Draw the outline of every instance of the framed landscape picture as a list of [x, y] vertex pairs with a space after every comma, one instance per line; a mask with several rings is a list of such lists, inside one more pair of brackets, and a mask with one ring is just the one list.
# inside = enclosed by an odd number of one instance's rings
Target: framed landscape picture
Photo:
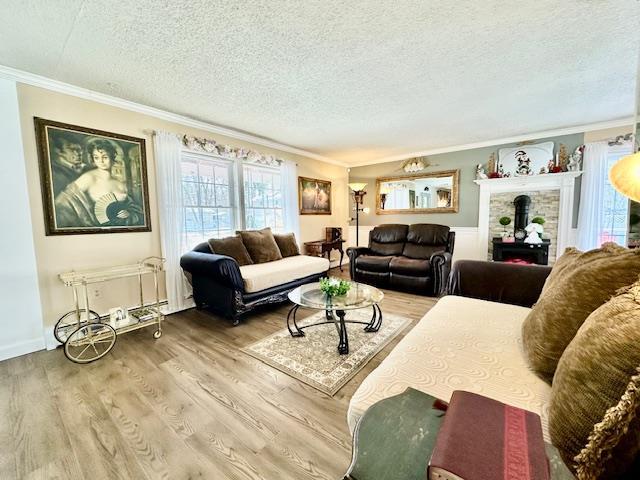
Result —
[[331, 182], [329, 181], [304, 177], [298, 177], [299, 209], [301, 215], [331, 215]]
[[46, 230], [46, 235], [111, 233], [122, 232], [151, 231], [149, 208], [145, 148], [145, 139], [133, 137], [36, 118], [34, 120], [37, 141]]

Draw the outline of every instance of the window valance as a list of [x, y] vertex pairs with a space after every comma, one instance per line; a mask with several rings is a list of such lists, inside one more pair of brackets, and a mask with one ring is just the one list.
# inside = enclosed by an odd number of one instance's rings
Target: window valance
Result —
[[248, 149], [219, 144], [215, 140], [186, 135], [182, 135], [182, 142], [184, 147], [192, 151], [208, 153], [231, 159], [240, 159], [245, 162], [254, 164], [275, 167], [282, 166], [283, 160], [271, 155], [265, 155], [257, 151]]

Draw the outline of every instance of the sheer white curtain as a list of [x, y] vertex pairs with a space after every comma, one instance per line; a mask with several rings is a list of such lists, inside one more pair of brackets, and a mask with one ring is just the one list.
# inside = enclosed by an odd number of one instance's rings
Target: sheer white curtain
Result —
[[191, 288], [186, 279], [180, 266], [180, 256], [187, 251], [183, 201], [182, 189], [181, 156], [182, 147], [180, 139], [177, 135], [169, 132], [157, 131], [154, 136], [154, 151], [157, 174], [158, 204], [160, 223], [160, 231], [162, 254], [165, 258], [166, 282], [168, 310], [174, 312], [195, 306], [190, 298]]
[[605, 197], [606, 179], [608, 175], [608, 159], [609, 147], [607, 142], [595, 142], [585, 144], [581, 190], [577, 235], [577, 247], [583, 251], [600, 247], [601, 226], [603, 221]]
[[299, 217], [297, 191], [298, 193], [297, 176], [297, 166], [295, 162], [285, 160], [281, 166], [283, 191], [284, 219], [284, 224], [285, 232], [293, 232], [299, 245], [301, 245]]

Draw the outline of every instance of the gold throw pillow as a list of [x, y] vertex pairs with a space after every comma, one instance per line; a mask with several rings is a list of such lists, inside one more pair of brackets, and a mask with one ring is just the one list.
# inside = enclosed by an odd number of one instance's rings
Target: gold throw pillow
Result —
[[[549, 413], [549, 430], [552, 441], [569, 467], [576, 470], [580, 461], [584, 472], [596, 467], [602, 471], [600, 478], [617, 478], [634, 472], [639, 474], [627, 478], [640, 478], [640, 421], [635, 417], [639, 400], [628, 392], [630, 381], [635, 374], [640, 361], [640, 280], [633, 285], [623, 288], [610, 300], [592, 313], [586, 320], [561, 357], [553, 382]], [[612, 415], [628, 423], [630, 428], [612, 429], [611, 420]], [[607, 456], [594, 463], [594, 452], [606, 452]], [[581, 458], [576, 459], [582, 450]]]
[[607, 301], [618, 289], [634, 282], [640, 273], [640, 250], [630, 250], [608, 242], [600, 248], [582, 253], [575, 251], [569, 252], [572, 258], [566, 261], [559, 259], [559, 271], [553, 276], [553, 271], [544, 292], [523, 323], [522, 332], [523, 347], [530, 367], [539, 376], [551, 384], [559, 359], [586, 318], [595, 310]]
[[271, 229], [268, 227], [261, 230], [247, 230], [238, 232], [254, 264], [258, 264], [283, 259]]
[[274, 234], [274, 237], [283, 258], [300, 255], [299, 249], [294, 233], [287, 233], [285, 234]]

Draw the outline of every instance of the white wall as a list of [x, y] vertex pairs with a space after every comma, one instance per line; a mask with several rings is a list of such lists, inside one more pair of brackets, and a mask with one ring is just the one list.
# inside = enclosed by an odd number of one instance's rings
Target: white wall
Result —
[[[151, 255], [161, 255], [159, 222], [157, 214], [156, 181], [156, 168], [150, 130], [163, 130], [214, 139], [223, 144], [252, 149], [297, 162], [299, 176], [331, 180], [333, 193], [333, 215], [304, 215], [300, 217], [301, 242], [324, 239], [326, 226], [337, 226], [347, 230], [348, 204], [348, 173], [346, 168], [293, 154], [272, 149], [170, 122], [161, 118], [23, 84], [18, 84], [18, 90], [24, 159], [19, 164], [25, 164], [29, 183], [30, 205], [41, 298], [40, 303], [49, 340], [52, 326], [61, 315], [72, 309], [72, 292], [59, 281], [58, 276], [61, 272], [132, 263]], [[146, 139], [146, 150], [151, 226], [152, 232], [83, 235], [45, 236], [45, 229], [36, 140], [33, 117], [37, 117]], [[135, 278], [94, 285], [89, 293], [91, 308], [103, 315], [112, 307], [122, 305], [134, 305], [137, 301], [137, 286]], [[148, 277], [145, 281], [146, 296], [152, 291], [152, 282]], [[161, 278], [160, 295], [164, 297], [164, 278]]]
[[2, 150], [0, 157], [0, 219], [2, 226], [0, 240], [0, 361], [9, 358], [38, 350], [44, 348], [43, 325], [32, 230], [32, 226], [20, 124], [16, 83], [12, 81], [0, 79], [0, 143]]

